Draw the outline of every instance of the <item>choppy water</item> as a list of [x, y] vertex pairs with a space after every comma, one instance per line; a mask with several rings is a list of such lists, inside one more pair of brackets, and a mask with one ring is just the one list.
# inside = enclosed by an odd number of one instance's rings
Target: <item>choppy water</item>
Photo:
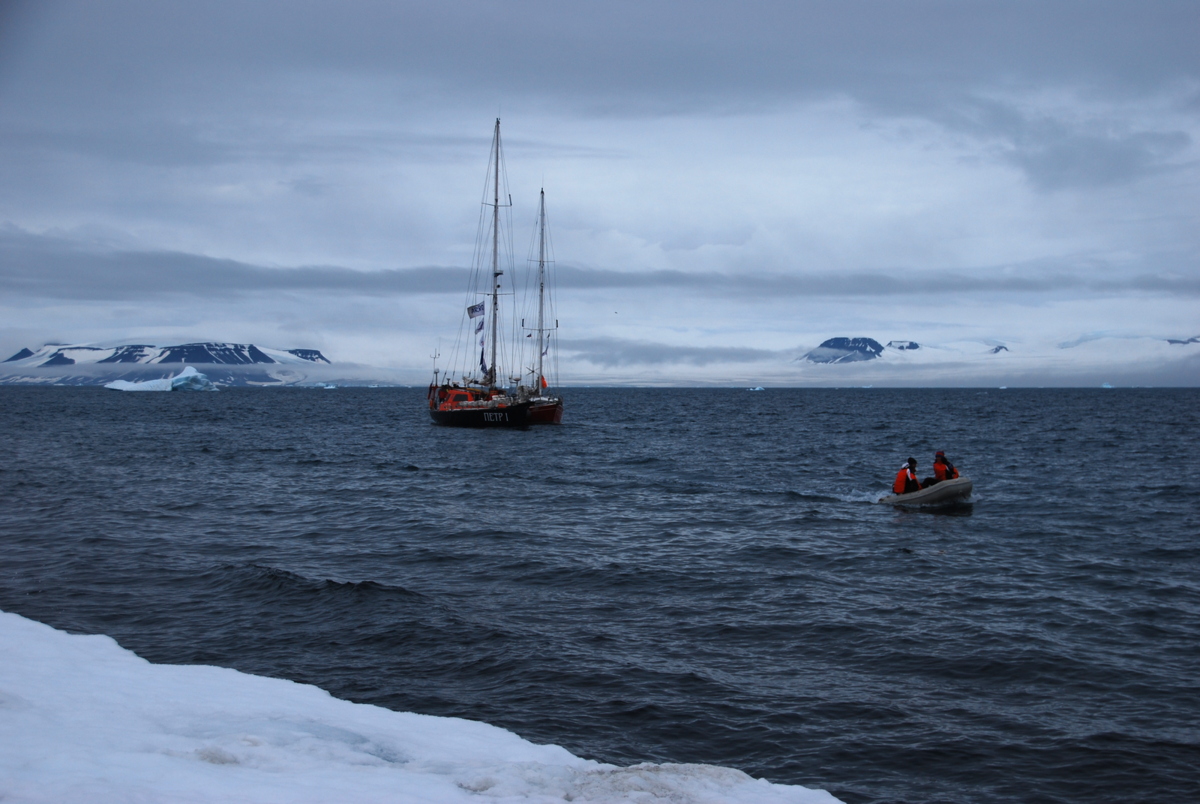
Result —
[[[343, 698], [405, 710], [483, 720], [599, 760], [699, 762], [732, 766], [771, 780], [823, 787], [848, 802], [1179, 802], [1200, 800], [1200, 397], [1196, 390], [570, 390], [565, 425], [520, 431], [459, 431], [431, 426], [418, 389], [224, 391], [217, 394], [121, 394], [102, 390], [2, 388], [1, 397], [0, 607], [71, 631], [105, 633], [154, 662], [209, 663], [316, 684]], [[910, 453], [925, 472], [939, 447], [977, 484], [974, 505], [937, 512], [905, 512], [872, 504]]]

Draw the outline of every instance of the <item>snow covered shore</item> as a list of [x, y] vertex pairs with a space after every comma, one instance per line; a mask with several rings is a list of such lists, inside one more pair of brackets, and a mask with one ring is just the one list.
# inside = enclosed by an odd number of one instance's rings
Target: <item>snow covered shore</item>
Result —
[[535, 745], [503, 729], [478, 722], [397, 712], [336, 699], [316, 687], [209, 666], [153, 665], [119, 646], [110, 637], [70, 635], [11, 613], [0, 612], [0, 800], [7, 802], [397, 802], [667, 802], [783, 804], [830, 804], [838, 800], [824, 791], [768, 783], [727, 768], [704, 765], [640, 765], [623, 768], [582, 759], [555, 745]]

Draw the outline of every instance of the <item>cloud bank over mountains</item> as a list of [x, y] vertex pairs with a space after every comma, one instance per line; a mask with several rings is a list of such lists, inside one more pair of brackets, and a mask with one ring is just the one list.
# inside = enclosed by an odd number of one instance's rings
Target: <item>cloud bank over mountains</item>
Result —
[[[38, 235], [10, 225], [0, 228], [0, 252], [5, 262], [0, 291], [42, 299], [102, 299], [132, 301], [182, 294], [199, 298], [260, 292], [305, 291], [406, 295], [459, 293], [468, 281], [468, 267], [426, 266], [364, 270], [333, 266], [271, 267], [180, 252], [123, 250], [54, 233]], [[1158, 292], [1200, 298], [1200, 276], [1178, 271], [1124, 275], [1092, 275], [1087, 265], [1056, 266], [1046, 264], [995, 266], [987, 273], [966, 274], [947, 271], [864, 273], [743, 274], [665, 269], [642, 271], [589, 268], [563, 263], [556, 266], [557, 285], [571, 291], [611, 289], [673, 290], [752, 297], [799, 296], [884, 296], [921, 294], [935, 297], [963, 293], [1010, 293], [1017, 294]]]
[[[779, 382], [816, 382], [795, 359], [833, 336], [912, 341], [946, 350], [996, 347], [1052, 366], [1080, 338], [1112, 341], [1096, 371], [1156, 373], [1174, 383], [1200, 383], [1184, 343], [1160, 354], [1156, 343], [1200, 333], [1200, 236], [1195, 225], [1200, 161], [1200, 7], [1186, 2], [965, 4], [855, 2], [697, 4], [634, 3], [578, 8], [549, 3], [350, 4], [214, 3], [188, 9], [146, 2], [9, 4], [0, 22], [0, 352], [48, 343], [225, 341], [292, 344], [421, 376], [439, 340], [453, 338], [467, 281], [491, 121], [501, 115], [512, 194], [516, 268], [522, 269], [539, 187], [545, 187], [555, 248], [562, 340], [578, 347], [561, 371], [577, 381], [737, 382], [769, 366]], [[988, 381], [997, 363], [936, 377], [912, 361], [893, 366], [898, 381]]]

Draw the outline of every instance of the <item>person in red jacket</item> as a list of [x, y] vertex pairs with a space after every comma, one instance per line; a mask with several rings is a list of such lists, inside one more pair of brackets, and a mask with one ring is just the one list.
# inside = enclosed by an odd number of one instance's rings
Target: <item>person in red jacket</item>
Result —
[[915, 476], [915, 470], [917, 466], [917, 462], [915, 458], [910, 457], [897, 474], [893, 488], [893, 492], [898, 495], [912, 492], [920, 490], [922, 486]]
[[958, 471], [947, 459], [944, 452], [939, 450], [935, 456], [934, 471], [939, 480], [955, 479], [959, 477]]
[[934, 464], [934, 477], [925, 479], [922, 483], [922, 487], [927, 487], [946, 480], [959, 478], [959, 474], [956, 468], [946, 459], [944, 451], [939, 450], [935, 455]]

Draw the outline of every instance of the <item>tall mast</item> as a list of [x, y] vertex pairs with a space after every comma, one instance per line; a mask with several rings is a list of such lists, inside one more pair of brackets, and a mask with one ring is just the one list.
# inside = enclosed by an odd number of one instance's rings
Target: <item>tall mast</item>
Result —
[[495, 124], [494, 143], [495, 176], [494, 183], [493, 228], [493, 272], [492, 295], [491, 338], [491, 358], [487, 380], [490, 386], [496, 386], [497, 370], [496, 366], [498, 319], [498, 302], [499, 278], [501, 274], [498, 264], [499, 197], [500, 121], [498, 117]]
[[544, 340], [544, 296], [545, 274], [545, 211], [544, 188], [540, 192], [539, 225], [539, 259], [538, 263], [539, 297], [538, 320], [537, 326], [538, 336], [537, 391], [540, 392], [544, 381], [543, 364]]

